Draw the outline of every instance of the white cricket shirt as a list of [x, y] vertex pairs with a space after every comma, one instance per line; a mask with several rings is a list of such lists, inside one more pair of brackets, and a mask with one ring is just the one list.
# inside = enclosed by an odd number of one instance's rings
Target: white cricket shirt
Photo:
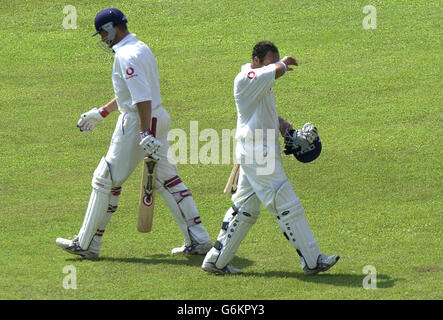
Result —
[[[250, 63], [242, 66], [241, 71], [236, 77], [234, 81], [234, 96], [237, 109], [237, 122], [236, 137], [237, 141], [242, 140], [248, 142], [251, 137], [254, 138], [256, 129], [263, 130], [263, 141], [274, 141], [278, 142], [279, 125], [278, 116], [275, 105], [275, 97], [272, 88], [275, 82], [276, 64], [270, 64], [264, 67], [252, 69]], [[275, 135], [275, 137], [268, 137], [269, 133]]]
[[147, 101], [151, 101], [152, 111], [161, 105], [161, 98], [157, 63], [153, 54], [147, 45], [141, 41], [137, 39], [135, 34], [129, 34], [115, 45], [111, 48], [115, 51], [112, 79], [116, 101], [120, 112], [137, 111], [136, 103]]

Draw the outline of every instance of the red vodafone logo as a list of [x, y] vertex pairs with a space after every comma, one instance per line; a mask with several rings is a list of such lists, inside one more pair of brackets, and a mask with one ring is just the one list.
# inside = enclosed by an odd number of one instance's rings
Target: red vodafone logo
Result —
[[137, 74], [134, 74], [135, 72], [134, 68], [130, 67], [129, 66], [126, 70], [126, 75], [127, 75], [125, 79], [127, 80], [137, 76]]
[[249, 79], [254, 79], [256, 75], [254, 71], [250, 71], [247, 76]]
[[128, 67], [126, 70], [126, 74], [129, 76], [133, 75], [135, 71], [134, 70], [132, 67]]

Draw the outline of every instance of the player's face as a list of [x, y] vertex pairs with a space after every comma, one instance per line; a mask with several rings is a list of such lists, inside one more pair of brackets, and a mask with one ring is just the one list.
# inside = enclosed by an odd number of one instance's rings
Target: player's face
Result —
[[101, 30], [99, 34], [100, 34], [101, 38], [101, 41], [107, 45], [108, 47], [110, 44], [110, 43], [108, 39], [108, 32], [104, 30]]
[[261, 62], [258, 57], [254, 57], [254, 65], [257, 67], [262, 67], [275, 63], [280, 60], [279, 53], [268, 51], [264, 58], [263, 57], [263, 61]]

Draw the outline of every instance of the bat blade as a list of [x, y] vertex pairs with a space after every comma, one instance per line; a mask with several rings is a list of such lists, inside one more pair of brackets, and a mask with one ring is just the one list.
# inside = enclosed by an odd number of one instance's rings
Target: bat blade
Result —
[[[145, 157], [143, 161], [142, 177], [140, 198], [139, 203], [139, 210], [137, 228], [138, 232], [150, 232], [152, 228], [153, 217], [154, 211], [154, 205], [155, 195], [154, 193], [156, 177], [156, 172], [158, 165], [158, 161], [150, 157]], [[151, 131], [155, 137], [156, 131], [157, 118], [153, 117], [151, 125]]]
[[142, 181], [141, 192], [139, 206], [139, 212], [137, 228], [138, 232], [150, 232], [152, 228], [153, 217], [154, 211], [154, 204], [155, 198], [154, 189], [156, 176], [157, 164], [157, 160], [147, 157], [143, 160]]

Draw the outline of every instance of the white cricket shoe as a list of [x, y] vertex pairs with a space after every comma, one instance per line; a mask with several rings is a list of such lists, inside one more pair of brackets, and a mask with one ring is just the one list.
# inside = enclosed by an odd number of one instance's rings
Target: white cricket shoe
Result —
[[317, 264], [316, 268], [312, 269], [309, 269], [307, 265], [304, 260], [305, 259], [300, 259], [302, 260], [302, 264], [301, 265], [305, 275], [312, 275], [329, 270], [331, 267], [335, 265], [340, 258], [340, 256], [336, 255], [327, 256], [323, 254], [320, 254], [317, 260]]
[[57, 238], [56, 243], [57, 245], [68, 253], [78, 255], [86, 259], [92, 260], [97, 259], [99, 255], [99, 251], [93, 250], [90, 248], [87, 250], [82, 249], [79, 244], [79, 240], [78, 236], [75, 236], [74, 239]]
[[242, 270], [237, 268], [233, 267], [231, 263], [228, 263], [224, 268], [220, 269], [215, 266], [215, 263], [204, 261], [201, 267], [206, 272], [213, 273], [219, 275], [225, 275], [242, 274], [243, 272]]
[[197, 254], [200, 255], [204, 255], [210, 250], [212, 246], [210, 242], [206, 243], [193, 243], [189, 246], [184, 245], [181, 247], [175, 248], [171, 250], [172, 255], [193, 255]]

